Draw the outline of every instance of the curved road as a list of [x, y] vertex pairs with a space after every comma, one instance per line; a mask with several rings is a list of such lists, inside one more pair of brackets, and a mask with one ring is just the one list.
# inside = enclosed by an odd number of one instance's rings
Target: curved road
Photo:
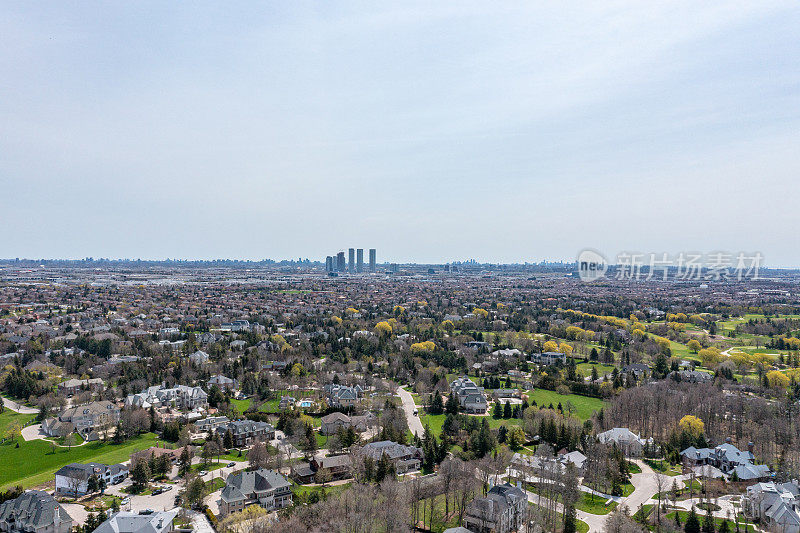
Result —
[[412, 434], [417, 434], [420, 438], [423, 436], [424, 430], [423, 426], [418, 416], [414, 416], [414, 410], [417, 409], [413, 398], [410, 392], [406, 391], [404, 388], [398, 387], [397, 392], [402, 402], [402, 406], [405, 413], [409, 428]]
[[38, 410], [33, 408], [22, 405], [2, 396], [2, 400], [5, 407], [11, 410], [21, 414], [37, 414]]

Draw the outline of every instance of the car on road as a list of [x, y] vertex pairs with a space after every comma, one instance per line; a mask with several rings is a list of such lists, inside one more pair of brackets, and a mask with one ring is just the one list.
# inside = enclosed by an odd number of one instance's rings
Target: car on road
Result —
[[121, 505], [125, 505], [129, 504], [131, 500], [130, 497], [126, 497], [121, 500]]
[[208, 474], [208, 471], [204, 470], [199, 471], [199, 476], [204, 476]]
[[164, 489], [160, 487], [158, 487], [153, 490], [151, 494], [154, 495], [158, 495], [164, 492]]
[[227, 467], [235, 467], [236, 465], [236, 463], [235, 462], [231, 462], [227, 464]]
[[414, 416], [418, 416], [418, 410], [416, 409], [414, 409], [413, 414]]

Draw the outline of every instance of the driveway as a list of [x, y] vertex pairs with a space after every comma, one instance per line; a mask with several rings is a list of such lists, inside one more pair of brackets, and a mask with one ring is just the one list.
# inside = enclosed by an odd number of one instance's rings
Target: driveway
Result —
[[22, 405], [7, 398], [3, 397], [2, 399], [4, 406], [15, 412], [22, 414], [37, 414], [38, 410], [34, 408], [29, 407]]
[[418, 416], [414, 416], [414, 412], [417, 408], [411, 393], [400, 387], [398, 387], [397, 392], [402, 402], [402, 406], [405, 413], [408, 425], [412, 433], [417, 435], [421, 438], [424, 433], [424, 428]]
[[42, 439], [46, 436], [41, 431], [41, 424], [36, 424], [24, 427], [21, 431], [21, 434], [24, 440], [27, 441]]
[[195, 533], [216, 533], [205, 515], [194, 511], [190, 511], [190, 513], [193, 529]]

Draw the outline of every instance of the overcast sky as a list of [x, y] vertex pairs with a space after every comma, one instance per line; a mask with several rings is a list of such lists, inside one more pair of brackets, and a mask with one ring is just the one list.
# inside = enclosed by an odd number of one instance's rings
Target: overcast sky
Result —
[[496, 262], [572, 259], [586, 246], [606, 252], [761, 251], [771, 266], [800, 266], [800, 3], [790, 2], [422, 2], [211, 2], [3, 2], [0, 15], [0, 257], [221, 258], [318, 258], [349, 247], [378, 248], [378, 260], [436, 262], [473, 258]]

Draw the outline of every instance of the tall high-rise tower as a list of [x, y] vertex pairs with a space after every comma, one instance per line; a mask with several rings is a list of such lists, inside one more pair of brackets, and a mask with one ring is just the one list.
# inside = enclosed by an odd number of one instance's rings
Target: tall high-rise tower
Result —
[[349, 248], [348, 259], [349, 259], [348, 264], [348, 270], [351, 274], [355, 272], [355, 249], [353, 248]]
[[342, 251], [341, 251], [337, 253], [336, 270], [339, 272], [344, 272], [346, 268], [345, 255], [346, 254]]
[[362, 273], [364, 269], [364, 258], [363, 249], [358, 248], [360, 249], [357, 249], [357, 259], [356, 270], [358, 273]]
[[326, 272], [330, 272], [329, 273], [334, 271], [334, 258], [331, 256], [326, 256], [325, 265]]
[[369, 249], [369, 271], [374, 273], [375, 271], [376, 273], [376, 249]]

